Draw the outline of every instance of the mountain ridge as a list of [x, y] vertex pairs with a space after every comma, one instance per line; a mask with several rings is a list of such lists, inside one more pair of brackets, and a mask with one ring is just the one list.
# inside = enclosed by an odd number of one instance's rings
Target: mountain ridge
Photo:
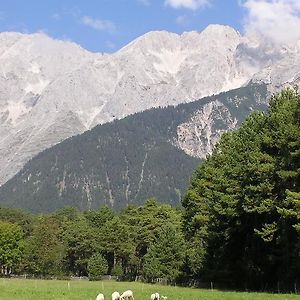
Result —
[[173, 105], [194, 101], [203, 97], [246, 85], [252, 78], [258, 82], [268, 82], [271, 92], [289, 81], [298, 84], [300, 71], [300, 51], [291, 51], [284, 57], [276, 52], [267, 54], [256, 45], [247, 44], [244, 37], [229, 26], [212, 25], [201, 32], [189, 32], [179, 35], [166, 32], [153, 32], [139, 38], [113, 54], [92, 53], [71, 42], [55, 40], [43, 34], [0, 33], [0, 163], [2, 167], [0, 171], [0, 185], [4, 183], [21, 169], [27, 161], [43, 150], [56, 144], [71, 136], [81, 133], [97, 125], [154, 107]]
[[82, 210], [95, 209], [102, 205], [106, 205], [116, 210], [122, 209], [129, 204], [139, 205], [143, 203], [146, 198], [153, 197], [176, 206], [180, 205], [181, 197], [187, 186], [192, 172], [204, 157], [208, 154], [223, 132], [237, 128], [250, 112], [257, 110], [265, 110], [267, 106], [267, 90], [265, 85], [249, 84], [251, 85], [214, 96], [204, 98], [194, 102], [159, 108], [155, 108], [129, 116], [123, 119], [100, 125], [80, 135], [74, 136], [40, 153], [26, 164], [22, 170], [0, 188], [0, 205], [17, 207], [36, 212], [52, 211], [67, 205], [75, 206]]

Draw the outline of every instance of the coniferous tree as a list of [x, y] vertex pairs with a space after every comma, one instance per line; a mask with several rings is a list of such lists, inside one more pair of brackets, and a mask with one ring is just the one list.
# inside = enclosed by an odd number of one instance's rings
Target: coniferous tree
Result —
[[88, 271], [88, 275], [90, 280], [100, 280], [102, 275], [106, 274], [108, 270], [108, 265], [106, 260], [100, 253], [96, 253], [92, 255], [88, 261], [88, 268], [87, 266]]
[[185, 254], [185, 245], [183, 237], [181, 232], [177, 230], [172, 224], [165, 224], [162, 228], [155, 242], [150, 246], [146, 255], [145, 256], [145, 270], [144, 268], [145, 277], [150, 281], [156, 278], [166, 279], [171, 281], [177, 279], [181, 273], [184, 262]]

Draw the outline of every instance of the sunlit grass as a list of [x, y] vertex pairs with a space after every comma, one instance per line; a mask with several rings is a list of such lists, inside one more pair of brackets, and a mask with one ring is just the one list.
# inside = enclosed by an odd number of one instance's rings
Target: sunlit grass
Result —
[[100, 292], [104, 294], [106, 299], [111, 299], [111, 293], [115, 291], [121, 292], [127, 289], [133, 290], [135, 300], [150, 300], [150, 296], [153, 292], [157, 292], [168, 297], [168, 300], [199, 300], [204, 299], [211, 300], [215, 299], [234, 300], [254, 300], [258, 299], [269, 300], [278, 299], [282, 300], [289, 299], [299, 299], [299, 296], [291, 294], [280, 294], [252, 293], [226, 292], [214, 290], [199, 289], [175, 287], [157, 285], [153, 285], [134, 282], [97, 281], [99, 282], [79, 281], [36, 280], [14, 279], [0, 279], [0, 300], [59, 300], [95, 300], [98, 293]]

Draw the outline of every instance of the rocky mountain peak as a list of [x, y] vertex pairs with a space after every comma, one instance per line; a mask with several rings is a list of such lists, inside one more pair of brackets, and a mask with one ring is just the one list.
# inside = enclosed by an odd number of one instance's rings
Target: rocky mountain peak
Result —
[[154, 107], [165, 106], [194, 101], [203, 97], [242, 86], [251, 80], [263, 81], [278, 86], [287, 82], [298, 82], [300, 71], [300, 52], [289, 52], [289, 55], [276, 55], [265, 50], [261, 45], [255, 46], [248, 44], [238, 32], [228, 26], [211, 25], [201, 32], [186, 32], [180, 35], [163, 31], [154, 31], [143, 35], [113, 54], [102, 55], [98, 53], [92, 53], [71, 42], [55, 40], [43, 34], [0, 33], [0, 166], [0, 185], [16, 173], [28, 160], [41, 151], [69, 137], [90, 129], [97, 125]]

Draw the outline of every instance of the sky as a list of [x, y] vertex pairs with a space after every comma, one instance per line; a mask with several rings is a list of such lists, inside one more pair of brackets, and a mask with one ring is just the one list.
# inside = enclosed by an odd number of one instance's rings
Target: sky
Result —
[[243, 33], [251, 30], [258, 32], [274, 42], [281, 42], [285, 39], [289, 41], [296, 38], [300, 38], [300, 0], [7, 0], [0, 0], [0, 31], [14, 31], [26, 33], [42, 32], [53, 38], [72, 41], [93, 52], [114, 52], [138, 37], [147, 32], [155, 30], [165, 30], [180, 34], [185, 31], [202, 31], [208, 24], [219, 24], [228, 25]]

